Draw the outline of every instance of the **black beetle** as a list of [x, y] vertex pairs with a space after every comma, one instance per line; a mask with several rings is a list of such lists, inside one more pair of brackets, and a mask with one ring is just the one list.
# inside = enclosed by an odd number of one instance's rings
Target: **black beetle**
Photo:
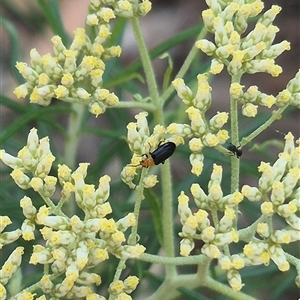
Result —
[[242, 151], [240, 148], [241, 146], [236, 147], [236, 146], [231, 143], [230, 144], [227, 148], [230, 152], [238, 158], [240, 158], [241, 157], [243, 152]]
[[150, 151], [150, 155], [145, 154], [146, 156], [146, 158], [145, 159], [141, 161], [139, 165], [146, 168], [162, 163], [171, 156], [174, 152], [176, 148], [176, 144], [172, 142], [167, 142], [163, 144], [160, 143], [155, 151], [151, 152]]

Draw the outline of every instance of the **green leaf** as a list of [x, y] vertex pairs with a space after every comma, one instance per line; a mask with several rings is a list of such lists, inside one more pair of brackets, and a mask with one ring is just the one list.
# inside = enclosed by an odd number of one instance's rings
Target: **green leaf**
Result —
[[170, 83], [171, 74], [173, 70], [173, 62], [171, 56], [167, 53], [165, 53], [158, 57], [161, 59], [167, 58], [168, 62], [168, 66], [165, 72], [163, 82], [162, 90], [165, 91], [169, 85]]
[[0, 95], [0, 105], [4, 106], [14, 111], [14, 112], [21, 113], [25, 113], [27, 109], [27, 107], [25, 105], [18, 102], [3, 95]]
[[162, 244], [163, 246], [163, 233], [162, 214], [160, 202], [158, 198], [154, 192], [150, 189], [146, 189], [145, 192], [145, 197], [150, 208], [156, 233], [156, 235], [161, 246]]
[[9, 59], [9, 63], [12, 75], [17, 81], [20, 84], [24, 83], [24, 80], [15, 67], [15, 63], [19, 60], [20, 54], [20, 50], [19, 52], [20, 47], [19, 42], [19, 37], [14, 25], [11, 22], [4, 18], [0, 16], [0, 24], [4, 27], [7, 32], [9, 39], [9, 46], [10, 44], [9, 51], [10, 54]]
[[[175, 46], [189, 39], [198, 35], [201, 30], [202, 26], [198, 25], [196, 26], [188, 29], [167, 40], [156, 47], [150, 51], [149, 50], [149, 54], [151, 59], [152, 60], [165, 52], [166, 52]], [[127, 76], [133, 72], [135, 72], [140, 69], [141, 69], [142, 65], [140, 58], [133, 63], [118, 74], [118, 76]]]
[[52, 0], [48, 1], [44, 0], [38, 0], [40, 7], [43, 12], [48, 23], [50, 27], [55, 34], [60, 36], [62, 39], [63, 44], [66, 45], [68, 42], [68, 36], [64, 28], [62, 23], [60, 11], [59, 4], [57, 0]]
[[37, 120], [45, 122], [46, 119], [44, 118], [47, 117], [47, 118], [52, 115], [58, 116], [56, 115], [59, 113], [70, 113], [70, 108], [68, 107], [59, 107], [54, 106], [50, 107], [45, 107], [42, 109], [33, 109], [29, 110], [24, 114], [13, 121], [8, 128], [2, 130], [0, 138], [0, 145], [7, 141], [10, 138], [15, 134], [22, 130], [23, 127], [31, 122], [35, 120]]

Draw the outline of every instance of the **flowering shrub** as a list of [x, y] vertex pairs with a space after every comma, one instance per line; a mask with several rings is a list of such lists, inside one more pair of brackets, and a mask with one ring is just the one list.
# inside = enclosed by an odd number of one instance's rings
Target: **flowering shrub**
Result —
[[[30, 51], [31, 65], [18, 61], [15, 66], [25, 81], [13, 91], [18, 98], [28, 98], [31, 103], [50, 107], [65, 102], [70, 105], [65, 158], [53, 154], [48, 137], [40, 137], [39, 121], [29, 132], [26, 145], [15, 155], [1, 149], [1, 161], [12, 170], [10, 174], [14, 182], [25, 194], [19, 201], [18, 209], [22, 212], [22, 223], [0, 212], [0, 244], [7, 257], [0, 270], [0, 299], [107, 299], [111, 300], [144, 299], [173, 299], [182, 293], [185, 299], [198, 299], [199, 295], [191, 290], [203, 287], [235, 299], [254, 299], [244, 291], [243, 274], [247, 275], [250, 266], [267, 266], [274, 263], [279, 271], [286, 272], [293, 268], [297, 270], [296, 285], [300, 287], [300, 260], [285, 246], [300, 241], [300, 186], [300, 139], [296, 140], [291, 132], [284, 135], [284, 145], [275, 161], [263, 162], [256, 166], [260, 176], [254, 184], [240, 186], [242, 149], [279, 118], [287, 108], [300, 109], [300, 71], [277, 96], [266, 94], [253, 85], [246, 88], [242, 83], [242, 75], [264, 72], [276, 78], [283, 70], [274, 60], [291, 45], [286, 40], [273, 45], [278, 28], [272, 24], [281, 7], [275, 5], [265, 10], [263, 1], [206, 1], [209, 8], [202, 12], [203, 28], [183, 66], [173, 78], [166, 71], [164, 91], [159, 94], [150, 58], [141, 34], [138, 20], [151, 11], [151, 4], [148, 0], [136, 1], [91, 0], [85, 28], [76, 28], [72, 42], [64, 44], [59, 34], [52, 38], [53, 54], [40, 55], [35, 48]], [[118, 152], [131, 152], [133, 157], [120, 167], [121, 180], [103, 174], [96, 183], [89, 176], [88, 163], [75, 164], [76, 149], [80, 146], [78, 139], [86, 110], [100, 119], [109, 109], [140, 108], [133, 122], [127, 120], [127, 142], [129, 150], [119, 147]], [[116, 22], [123, 22], [125, 17], [132, 24], [150, 96], [134, 95], [135, 101], [124, 101], [119, 93], [124, 84], [141, 77], [133, 73], [118, 77], [113, 84], [107, 84], [109, 65], [121, 55], [121, 46], [110, 44], [110, 38], [121, 30]], [[172, 159], [175, 165], [178, 154], [186, 143], [189, 149], [181, 152], [182, 158], [190, 163], [191, 181], [182, 185], [182, 190], [176, 194], [172, 182], [168, 147], [161, 147], [167, 142], [175, 143], [177, 149]], [[209, 80], [212, 75], [217, 76], [224, 69], [232, 79], [227, 91], [230, 98], [229, 110], [213, 113], [209, 110], [214, 101]], [[257, 118], [263, 106], [268, 110], [268, 120], [244, 137], [239, 138], [240, 114], [247, 118]], [[211, 166], [205, 154], [208, 149], [228, 158], [231, 154], [231, 180], [230, 191], [222, 186], [224, 165], [214, 162]], [[149, 263], [164, 266], [165, 275], [156, 291], [145, 285], [138, 286], [139, 281], [148, 281], [143, 271], [149, 270]], [[192, 76], [194, 80], [184, 78], [196, 54], [201, 51], [212, 58], [207, 71]], [[248, 213], [240, 208], [253, 202], [260, 212], [255, 221], [244, 226], [239, 221]], [[182, 113], [180, 121], [164, 109], [168, 99]], [[196, 265], [198, 271], [178, 272], [176, 267]], [[144, 199], [147, 199], [153, 221], [147, 221]], [[223, 284], [212, 271], [226, 275], [228, 284]], [[35, 269], [39, 278], [22, 280]], [[209, 173], [208, 183], [199, 182], [205, 171]], [[177, 199], [178, 215], [173, 212], [173, 199]], [[203, 38], [208, 31], [213, 35], [213, 41]], [[118, 197], [124, 202], [128, 196], [127, 206], [120, 206]], [[120, 141], [126, 129], [121, 127]], [[252, 31], [247, 26], [254, 21]], [[104, 170], [97, 170], [97, 177]]]

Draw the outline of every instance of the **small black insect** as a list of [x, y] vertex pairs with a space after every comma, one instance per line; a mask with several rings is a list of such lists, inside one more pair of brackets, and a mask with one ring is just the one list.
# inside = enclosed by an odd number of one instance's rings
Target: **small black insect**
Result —
[[242, 151], [240, 148], [242, 147], [240, 146], [238, 146], [238, 147], [234, 145], [231, 142], [230, 145], [226, 148], [233, 154], [231, 155], [235, 155], [238, 159], [239, 158], [241, 157], [243, 152]]
[[157, 149], [155, 151], [151, 152], [150, 151], [150, 155], [145, 154], [146, 156], [146, 158], [145, 159], [141, 161], [139, 165], [146, 168], [162, 163], [171, 156], [174, 152], [176, 148], [176, 144], [172, 142], [167, 142], [161, 145], [159, 144]]

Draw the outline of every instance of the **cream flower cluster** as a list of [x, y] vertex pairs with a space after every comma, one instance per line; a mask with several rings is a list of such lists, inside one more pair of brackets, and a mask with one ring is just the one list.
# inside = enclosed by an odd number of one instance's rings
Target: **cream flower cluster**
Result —
[[91, 7], [94, 13], [88, 15], [87, 21], [89, 25], [97, 25], [100, 17], [100, 20], [105, 16], [109, 18], [114, 18], [115, 15], [126, 18], [135, 17], [145, 16], [151, 9], [152, 5], [150, 1], [146, 0], [139, 1], [133, 0], [91, 0]]
[[258, 87], [255, 85], [251, 86], [244, 92], [244, 86], [239, 83], [232, 83], [229, 90], [230, 96], [233, 101], [237, 101], [242, 104], [242, 114], [247, 117], [256, 117], [258, 110], [257, 111], [258, 105], [264, 106], [270, 108], [274, 105], [278, 107], [288, 106], [289, 105], [294, 106], [300, 109], [300, 84], [299, 86], [300, 78], [300, 71], [298, 71], [294, 78], [289, 81], [285, 89], [278, 93], [276, 97], [272, 95], [266, 94], [258, 90]]
[[[182, 191], [178, 198], [178, 211], [183, 230], [179, 234], [182, 238], [180, 245], [180, 254], [187, 257], [195, 247], [195, 241], [201, 241], [205, 244], [201, 248], [201, 252], [208, 257], [212, 259], [216, 259], [220, 262], [225, 257], [232, 258], [228, 256], [227, 248], [232, 242], [237, 243], [239, 240], [238, 232], [234, 229], [237, 221], [237, 216], [236, 212], [238, 205], [244, 198], [243, 194], [237, 191], [231, 194], [224, 196], [221, 188], [222, 174], [222, 167], [215, 164], [211, 176], [208, 186], [208, 194], [205, 193], [199, 184], [193, 184], [190, 189], [198, 209], [194, 213], [189, 207], [189, 197]], [[242, 286], [241, 280], [236, 268], [229, 268], [227, 275], [229, 284], [236, 290], [240, 290]], [[222, 211], [223, 215], [218, 217], [217, 211]]]
[[[22, 260], [22, 256], [24, 252], [24, 247], [17, 247], [11, 254], [3, 264], [2, 268], [0, 270], [0, 299], [6, 299], [7, 293], [5, 286], [9, 281], [11, 277], [15, 274], [21, 264]], [[10, 233], [3, 233], [1, 232], [0, 236], [2, 241], [3, 239], [6, 244], [9, 242], [12, 242], [17, 239], [20, 235], [21, 234], [14, 235], [14, 237], [10, 236]], [[0, 224], [1, 227], [8, 225], [5, 219], [9, 218], [5, 216], [0, 216], [0, 221], [3, 221], [5, 225]]]
[[128, 276], [124, 281], [120, 280], [116, 280], [112, 282], [109, 286], [109, 292], [111, 296], [110, 300], [111, 299], [116, 300], [131, 300], [132, 298], [128, 294], [132, 293], [136, 288], [139, 282], [139, 279], [135, 276]]
[[228, 120], [228, 112], [218, 112], [207, 121], [205, 114], [211, 104], [211, 88], [208, 83], [206, 74], [200, 74], [197, 76], [198, 84], [198, 88], [195, 95], [191, 90], [184, 82], [184, 80], [180, 78], [176, 78], [172, 83], [177, 92], [178, 96], [182, 100], [184, 104], [188, 106], [186, 112], [190, 121], [190, 124], [182, 124], [172, 123], [167, 128], [168, 133], [180, 136], [185, 139], [189, 140], [189, 147], [192, 153], [190, 156], [190, 162], [192, 166], [192, 173], [198, 176], [202, 173], [204, 157], [201, 150], [205, 147], [215, 147], [219, 145], [223, 145], [229, 137], [229, 135], [227, 130], [222, 129]]
[[[248, 19], [259, 16], [265, 5], [260, 0], [252, 1], [231, 1], [229, 4], [221, 1], [213, 0], [207, 2], [210, 8], [202, 12], [204, 24], [207, 30], [214, 34], [215, 39], [214, 43], [205, 39], [199, 40], [196, 42], [195, 46], [208, 55], [213, 57], [210, 69], [210, 73], [218, 75], [226, 65], [229, 74], [232, 76], [240, 76], [245, 73], [253, 74], [259, 72], [269, 73], [273, 76], [277, 76], [282, 72], [282, 68], [275, 63], [275, 59], [283, 52], [290, 49], [290, 43], [286, 41], [272, 45], [279, 28], [272, 24], [281, 7], [274, 5], [262, 15], [257, 21], [253, 30], [243, 36], [248, 26]], [[247, 117], [255, 117], [257, 113], [259, 105], [271, 108], [274, 104], [278, 107], [292, 105], [300, 108], [299, 71], [294, 78], [288, 83], [287, 87], [276, 96], [266, 94], [258, 90], [258, 87], [254, 85], [247, 88], [247, 90], [243, 91], [244, 86], [236, 82], [232, 83], [230, 89], [231, 100], [240, 102], [242, 105], [242, 114]]]
[[253, 74], [259, 72], [265, 72], [277, 77], [282, 72], [282, 68], [275, 64], [275, 59], [284, 51], [290, 49], [290, 45], [286, 40], [273, 46], [272, 44], [279, 29], [273, 23], [274, 19], [281, 9], [278, 5], [274, 5], [257, 20], [254, 29], [245, 34], [249, 23], [248, 19], [256, 17], [260, 14], [264, 7], [264, 3], [260, 0], [252, 1], [232, 1], [229, 3], [216, 0], [207, 1], [209, 8], [201, 13], [206, 28], [209, 32], [213, 33], [215, 38], [214, 43], [204, 39], [197, 41], [195, 45], [205, 53], [210, 56], [214, 56], [211, 66], [210, 73], [215, 74], [220, 73], [225, 65], [228, 71], [232, 76], [245, 73]]
[[103, 113], [107, 107], [116, 105], [119, 101], [118, 97], [112, 92], [102, 87], [106, 61], [121, 54], [121, 47], [117, 46], [105, 47], [105, 43], [111, 35], [109, 21], [115, 17], [114, 12], [110, 9], [105, 7], [98, 1], [91, 1], [95, 3], [98, 2], [98, 8], [97, 13], [94, 17], [90, 15], [87, 18], [87, 25], [92, 26], [96, 25], [97, 31], [96, 37], [91, 40], [83, 28], [76, 29], [74, 33], [75, 35], [70, 47], [66, 47], [59, 36], [54, 36], [51, 40], [53, 44], [53, 55], [48, 54], [41, 56], [36, 49], [32, 49], [30, 53], [31, 61], [31, 68], [26, 63], [18, 62], [15, 66], [26, 81], [25, 83], [17, 87], [14, 92], [18, 98], [29, 96], [30, 102], [45, 106], [49, 105], [54, 98], [68, 102], [78, 102], [89, 106], [89, 111], [97, 116]]
[[[214, 165], [210, 181], [208, 185], [208, 193], [206, 194], [198, 183], [191, 186], [191, 192], [194, 198], [195, 203], [199, 209], [193, 213], [189, 207], [189, 197], [182, 191], [178, 198], [178, 211], [182, 225], [182, 231], [179, 235], [183, 238], [181, 242], [180, 251], [181, 255], [188, 256], [195, 246], [194, 240], [202, 240], [205, 244], [201, 249], [202, 252], [212, 259], [221, 257], [222, 251], [219, 249], [233, 242], [238, 242], [238, 233], [233, 229], [233, 225], [237, 217], [234, 208], [243, 200], [244, 196], [240, 192], [236, 191], [235, 193], [224, 196], [221, 188], [222, 172], [222, 166]], [[213, 219], [215, 224], [212, 225], [207, 211], [211, 211], [214, 215], [217, 210], [223, 211], [224, 215], [220, 220], [216, 220], [216, 215], [215, 214]]]
[[[261, 239], [257, 239], [244, 247], [244, 252], [249, 264], [254, 264], [269, 263], [270, 258], [277, 266], [279, 270], [284, 271], [289, 270], [290, 266], [282, 246], [300, 240], [300, 220], [299, 216], [300, 206], [300, 188], [299, 184], [300, 176], [300, 139], [297, 140], [297, 147], [294, 143], [294, 136], [289, 132], [285, 137], [285, 146], [283, 151], [273, 165], [262, 161], [258, 169], [261, 174], [257, 187], [251, 187], [245, 184], [242, 188], [243, 195], [249, 200], [255, 202], [261, 202], [260, 207], [263, 218], [262, 222], [258, 223], [255, 229]], [[279, 230], [275, 223], [276, 217], [281, 218], [286, 226]], [[299, 264], [297, 269], [299, 273]]]
[[[100, 178], [98, 186], [84, 183], [87, 173], [88, 163], [82, 163], [74, 172], [65, 165], [59, 165], [57, 178], [49, 175], [54, 158], [50, 150], [48, 138], [39, 139], [36, 129], [32, 129], [28, 137], [26, 146], [18, 154], [18, 158], [1, 151], [1, 159], [3, 163], [14, 169], [11, 174], [17, 185], [23, 189], [33, 188], [47, 204], [37, 209], [34, 205], [33, 200], [26, 196], [21, 199], [20, 203], [25, 219], [20, 229], [14, 232], [6, 233], [1, 233], [1, 246], [10, 243], [15, 240], [22, 234], [24, 240], [32, 240], [37, 239], [36, 229], [38, 228], [45, 242], [34, 246], [30, 260], [30, 264], [43, 264], [52, 271], [41, 279], [40, 286], [43, 292], [57, 299], [62, 297], [73, 298], [85, 297], [92, 294], [91, 285], [101, 285], [101, 276], [87, 270], [108, 259], [110, 254], [120, 259], [137, 258], [146, 250], [141, 244], [127, 245], [125, 233], [127, 229], [135, 225], [136, 221], [132, 212], [117, 221], [107, 217], [112, 211], [110, 204], [107, 200], [110, 193], [110, 177], [106, 175]], [[5, 293], [4, 286], [20, 264], [16, 258], [13, 263], [9, 259], [4, 265], [0, 274], [0, 280], [3, 296]], [[61, 212], [61, 208], [66, 201], [70, 201], [74, 198], [78, 207], [84, 212], [84, 218], [74, 215], [70, 218]], [[59, 187], [56, 184], [58, 180], [61, 187], [60, 192], [61, 198], [56, 206], [50, 198]], [[1, 220], [2, 231], [11, 221], [6, 217], [2, 215]], [[122, 290], [123, 294], [129, 293], [136, 288], [132, 285], [131, 290], [128, 286]], [[63, 274], [63, 278], [58, 283], [54, 279]], [[17, 257], [21, 257], [22, 252], [20, 249]], [[16, 253], [11, 256], [16, 257]]]
[[[140, 166], [141, 161], [151, 156], [151, 152], [155, 151], [161, 142], [166, 142], [165, 138], [167, 133], [166, 129], [160, 125], [156, 125], [153, 130], [153, 132], [151, 135], [148, 125], [147, 117], [148, 113], [146, 112], [141, 112], [135, 116], [136, 122], [130, 122], [127, 126], [128, 133], [127, 134], [127, 141], [130, 149], [133, 153], [133, 156], [131, 160], [131, 164], [125, 166], [121, 173], [121, 177], [122, 181], [128, 185], [132, 189], [137, 186], [133, 183], [134, 178], [137, 174], [135, 169]], [[154, 186], [157, 182], [157, 175], [150, 175], [144, 177], [142, 183], [145, 188], [150, 188]], [[183, 139], [179, 136], [173, 135], [171, 139], [176, 145], [183, 143]]]
[[[187, 257], [195, 247], [195, 240], [201, 240], [204, 244], [200, 251], [211, 259], [217, 259], [220, 267], [227, 272], [228, 281], [234, 290], [240, 290], [243, 286], [241, 277], [238, 270], [248, 266], [263, 264], [268, 265], [271, 259], [277, 266], [280, 271], [287, 271], [290, 267], [290, 263], [294, 263], [299, 273], [299, 260], [288, 260], [282, 246], [300, 240], [300, 219], [298, 215], [300, 210], [300, 189], [299, 185], [300, 175], [300, 139], [297, 140], [297, 146], [295, 146], [293, 134], [289, 133], [285, 136], [286, 143], [283, 151], [272, 167], [269, 163], [261, 163], [259, 170], [262, 174], [259, 180], [258, 187], [243, 186], [241, 192], [237, 192], [224, 196], [221, 188], [222, 172], [222, 166], [214, 165], [206, 194], [199, 184], [193, 184], [190, 189], [198, 210], [194, 212], [189, 208], [189, 197], [182, 191], [178, 198], [178, 211], [182, 225], [180, 249], [180, 254]], [[238, 232], [234, 229], [237, 222], [237, 212], [238, 204], [245, 198], [251, 201], [260, 202], [262, 215], [258, 223]], [[239, 241], [246, 242], [242, 253], [229, 254], [227, 247], [233, 242], [237, 243]], [[288, 224], [282, 229], [274, 228], [273, 219], [278, 216]], [[222, 211], [224, 215], [219, 217], [216, 211]], [[255, 234], [259, 235], [262, 239], [254, 238]]]
[[106, 47], [105, 43], [109, 38], [111, 34], [109, 22], [118, 15], [124, 17], [144, 16], [151, 10], [151, 2], [144, 0], [140, 3], [137, 1], [107, 1], [91, 0], [91, 8], [94, 12], [87, 16], [86, 24], [96, 29], [96, 37], [92, 39], [88, 36], [83, 28], [77, 28], [74, 32], [74, 38], [71, 43], [70, 47], [66, 47], [59, 36], [54, 36], [51, 40], [53, 44], [53, 55], [48, 54], [41, 56], [35, 48], [30, 51], [31, 63], [30, 68], [26, 63], [18, 62], [16, 67], [26, 82], [15, 89], [14, 94], [19, 98], [23, 98], [29, 95], [30, 102], [45, 106], [49, 105], [52, 100], [56, 99], [73, 103], [80, 103], [88, 105], [89, 111], [97, 116], [105, 112], [106, 108], [118, 104], [119, 100], [115, 94], [107, 89], [103, 88], [103, 75], [105, 71], [105, 61], [115, 57], [119, 57], [121, 53], [121, 46], [115, 46]]
[[[117, 96], [113, 93], [106, 89], [102, 88], [102, 78], [105, 68], [104, 60], [120, 55], [122, 49], [118, 46], [113, 46], [106, 49], [101, 44], [106, 40], [99, 36], [92, 43], [86, 34], [84, 29], [80, 28], [75, 31], [75, 37], [69, 49], [64, 46], [59, 36], [56, 36], [51, 39], [54, 45], [54, 57], [49, 54], [41, 56], [36, 49], [32, 49], [30, 53], [31, 61], [31, 68], [25, 63], [17, 62], [16, 67], [27, 82], [17, 87], [14, 92], [18, 98], [25, 97], [30, 95], [30, 102], [45, 106], [49, 105], [54, 98], [68, 102], [81, 103], [89, 106], [89, 111], [97, 116], [104, 112], [106, 107], [116, 105], [119, 101]], [[84, 87], [89, 81], [89, 88]]]

